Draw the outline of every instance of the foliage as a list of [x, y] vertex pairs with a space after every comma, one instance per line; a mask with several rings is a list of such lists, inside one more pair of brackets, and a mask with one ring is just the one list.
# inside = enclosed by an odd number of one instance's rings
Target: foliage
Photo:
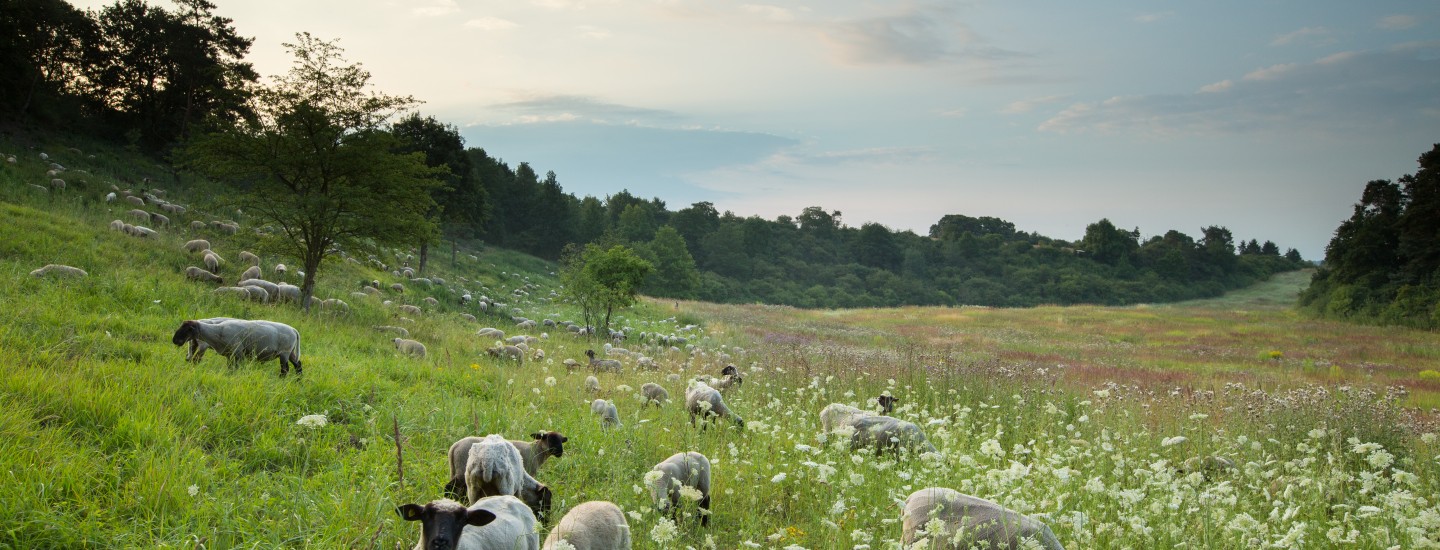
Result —
[[[391, 126], [391, 132], [402, 140], [401, 152], [423, 152], [427, 166], [444, 170], [443, 185], [434, 187], [430, 193], [435, 205], [427, 215], [452, 243], [452, 266], [455, 261], [456, 240], [474, 237], [476, 230], [482, 228], [488, 212], [488, 197], [476, 174], [470, 156], [465, 153], [464, 141], [456, 127], [444, 124], [432, 117], [421, 118], [417, 113], [413, 113]], [[430, 239], [423, 239], [420, 243], [419, 273], [424, 274], [428, 263]]]
[[322, 261], [340, 250], [359, 250], [372, 244], [413, 244], [434, 229], [426, 214], [435, 204], [429, 193], [439, 184], [437, 171], [426, 166], [423, 153], [397, 153], [400, 141], [380, 126], [394, 113], [415, 103], [413, 99], [366, 91], [370, 75], [357, 64], [345, 64], [338, 45], [300, 33], [296, 43], [286, 45], [297, 58], [289, 73], [275, 78], [275, 86], [258, 89], [254, 107], [259, 117], [197, 139], [187, 151], [192, 167], [212, 176], [242, 183], [247, 189], [226, 201], [275, 228], [274, 245], [300, 260], [305, 274], [302, 291], [307, 308]]
[[1301, 306], [1312, 314], [1361, 321], [1432, 329], [1440, 327], [1440, 247], [1440, 176], [1440, 143], [1419, 157], [1420, 169], [1414, 174], [1401, 177], [1398, 182], [1375, 180], [1367, 183], [1351, 217], [1338, 227], [1326, 250], [1325, 262], [1300, 300]]
[[677, 298], [693, 298], [700, 285], [700, 275], [693, 258], [686, 247], [685, 240], [673, 226], [664, 226], [655, 232], [654, 238], [645, 246], [636, 251], [654, 266], [641, 289], [651, 296]]
[[615, 311], [629, 307], [635, 302], [637, 292], [653, 268], [651, 264], [638, 256], [633, 250], [622, 245], [604, 246], [592, 243], [583, 247], [572, 247], [564, 257], [560, 276], [564, 295], [580, 307], [586, 326], [598, 326], [601, 332], [608, 331]]

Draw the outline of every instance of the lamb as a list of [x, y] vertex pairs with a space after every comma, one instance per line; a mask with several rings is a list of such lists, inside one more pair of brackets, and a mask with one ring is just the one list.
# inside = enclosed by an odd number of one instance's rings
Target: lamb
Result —
[[602, 399], [595, 399], [591, 404], [591, 409], [592, 413], [601, 417], [602, 428], [621, 427], [622, 425], [617, 410], [613, 402]]
[[572, 548], [576, 550], [626, 550], [631, 549], [630, 530], [626, 517], [621, 509], [613, 503], [606, 501], [587, 501], [576, 506], [566, 513], [547, 537], [542, 548], [548, 550], [560, 548], [562, 541], [569, 544], [564, 548]]
[[669, 401], [668, 391], [661, 386], [655, 383], [644, 383], [641, 388], [641, 393], [645, 400], [644, 407], [654, 403], [658, 408]]
[[918, 426], [913, 423], [886, 416], [865, 416], [854, 420], [853, 424], [855, 431], [851, 440], [851, 451], [866, 447], [873, 447], [878, 455], [889, 451], [898, 453], [900, 449], [904, 448], [916, 453], [937, 452], [936, 448], [928, 442], [925, 435]]
[[85, 277], [89, 274], [82, 269], [70, 266], [58, 264], [48, 264], [30, 272], [30, 276], [35, 277], [55, 276], [62, 277]]
[[176, 347], [192, 340], [199, 340], [228, 358], [232, 365], [243, 358], [264, 361], [278, 358], [280, 363], [280, 376], [285, 376], [288, 372], [290, 365], [294, 366], [297, 376], [302, 375], [302, 365], [300, 359], [300, 336], [294, 328], [282, 323], [262, 320], [243, 320], [237, 319], [214, 324], [207, 324], [192, 320], [184, 321], [171, 338]]
[[832, 433], [838, 428], [849, 426], [853, 427], [855, 422], [863, 417], [872, 415], [875, 413], [839, 403], [832, 403], [821, 410], [820, 416], [823, 433]]
[[397, 507], [397, 513], [407, 521], [421, 521], [423, 533], [414, 550], [465, 550], [508, 549], [537, 550], [539, 546], [534, 514], [519, 500], [512, 496], [498, 496], [484, 498], [467, 508], [450, 499], [435, 500], [425, 505], [407, 504]]
[[244, 271], [240, 276], [240, 280], [259, 279], [263, 277], [259, 266], [251, 266]]
[[238, 256], [239, 260], [257, 268], [260, 264], [260, 258], [256, 255], [247, 251], [241, 251]]
[[207, 269], [212, 272], [218, 272], [221, 264], [221, 259], [218, 254], [208, 251], [204, 254], [203, 261]]
[[710, 461], [703, 454], [692, 451], [675, 454], [653, 467], [651, 472], [646, 474], [645, 483], [650, 490], [652, 501], [657, 509], [661, 513], [668, 511], [672, 520], [676, 518], [681, 504], [682, 488], [687, 487], [699, 491], [701, 495], [698, 505], [702, 526], [708, 526], [711, 504], [711, 470]]
[[565, 366], [567, 374], [573, 374], [579, 367], [579, 363], [573, 359], [567, 358], [561, 363]]
[[[909, 496], [904, 504], [902, 544], [906, 549], [927, 538], [932, 543], [925, 547], [940, 550], [980, 547], [1015, 550], [1022, 547], [1022, 541], [1032, 541], [1047, 550], [1060, 550], [1064, 548], [1046, 524], [995, 503], [947, 488], [932, 487], [918, 490]], [[936, 518], [943, 523], [943, 528], [936, 532], [923, 532]], [[962, 534], [957, 541], [957, 532]]]
[[522, 363], [525, 355], [524, 351], [517, 346], [509, 345], [504, 345], [486, 349], [486, 353], [493, 357], [512, 359]]
[[[536, 475], [540, 466], [551, 456], [559, 457], [563, 456], [563, 443], [569, 439], [557, 432], [549, 431], [542, 431], [529, 434], [535, 443], [523, 441], [507, 440], [520, 454], [525, 472], [532, 477]], [[484, 438], [471, 436], [460, 439], [451, 446], [448, 453], [450, 466], [450, 479], [445, 488], [445, 494], [453, 498], [465, 498], [468, 494], [465, 470], [472, 447]]]
[[697, 415], [712, 423], [721, 418], [730, 418], [739, 429], [743, 430], [745, 425], [743, 418], [736, 414], [727, 407], [719, 391], [702, 382], [696, 381], [686, 390], [686, 408], [689, 412], [691, 425], [695, 427]]
[[597, 359], [593, 350], [587, 349], [585, 354], [589, 359], [589, 365], [594, 373], [603, 370], [608, 370], [616, 373], [620, 373], [622, 369], [622, 365], [619, 360], [605, 359]]
[[544, 522], [552, 501], [552, 493], [547, 486], [538, 482], [523, 469], [523, 460], [518, 449], [498, 434], [490, 434], [471, 445], [465, 467], [465, 475], [467, 495], [472, 502], [486, 496], [510, 495], [518, 497], [527, 504], [539, 519]]
[[423, 358], [427, 355], [427, 350], [424, 344], [415, 340], [400, 338], [395, 338], [391, 341], [399, 351], [411, 357], [418, 358]]
[[219, 284], [224, 284], [223, 278], [207, 270], [194, 266], [189, 266], [183, 271], [188, 280], [196, 280]]

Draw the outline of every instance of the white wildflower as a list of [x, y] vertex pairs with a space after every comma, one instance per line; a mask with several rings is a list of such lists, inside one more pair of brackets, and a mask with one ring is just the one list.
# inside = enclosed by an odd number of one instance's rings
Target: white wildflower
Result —
[[771, 478], [771, 483], [779, 483], [784, 481], [787, 476], [785, 472], [780, 472]]
[[188, 494], [192, 497], [198, 496], [199, 489], [198, 485], [193, 485], [188, 487]]
[[548, 386], [552, 387], [556, 385], [557, 381], [555, 377], [552, 376], [545, 378], [544, 383]]
[[326, 415], [322, 414], [313, 414], [301, 417], [296, 423], [298, 425], [311, 428], [316, 429], [326, 426], [328, 422]]
[[650, 532], [650, 536], [653, 541], [662, 545], [674, 539], [678, 535], [678, 530], [675, 523], [668, 518], [660, 518]]
[[1168, 437], [1161, 441], [1161, 447], [1168, 447], [1184, 443], [1189, 439], [1183, 436], [1171, 436], [1173, 437]]

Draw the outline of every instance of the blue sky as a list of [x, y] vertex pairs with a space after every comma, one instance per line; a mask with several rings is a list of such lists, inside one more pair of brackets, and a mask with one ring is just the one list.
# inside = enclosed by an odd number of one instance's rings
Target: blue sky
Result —
[[243, 35], [257, 38], [250, 57], [262, 75], [282, 73], [290, 62], [280, 44], [301, 31], [339, 40], [349, 59], [366, 65], [378, 89], [425, 100], [420, 112], [459, 126], [467, 142], [509, 162], [555, 171], [568, 192], [601, 196], [625, 189], [644, 197], [658, 196], [674, 210], [705, 199], [739, 215], [795, 215], [808, 205], [841, 211], [848, 226], [872, 222], [923, 233], [945, 213], [1001, 217], [1025, 231], [1078, 240], [1086, 225], [1103, 218], [1148, 237], [1174, 228], [1197, 238], [1203, 225], [1227, 225], [1238, 239], [1269, 239], [1318, 260], [1338, 223], [1347, 218], [1366, 181], [1413, 173], [1417, 156], [1440, 140], [1440, 3], [1427, 1], [1063, 2], [912, 1], [522, 0], [492, 1], [434, 0], [213, 0]]

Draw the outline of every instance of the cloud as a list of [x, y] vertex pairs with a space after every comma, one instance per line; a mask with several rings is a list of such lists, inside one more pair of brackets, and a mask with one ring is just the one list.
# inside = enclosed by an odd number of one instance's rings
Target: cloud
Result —
[[1376, 25], [1377, 28], [1388, 30], [1403, 30], [1413, 28], [1419, 24], [1419, 18], [1412, 15], [1397, 14], [1384, 17], [1379, 20]]
[[582, 38], [601, 40], [610, 38], [613, 35], [607, 30], [599, 27], [588, 25], [581, 25], [576, 27], [577, 30]]
[[569, 121], [581, 120], [607, 124], [626, 124], [646, 126], [673, 126], [682, 123], [684, 118], [675, 112], [605, 102], [593, 97], [574, 95], [533, 95], [519, 100], [487, 106], [484, 110], [509, 114], [510, 118], [489, 121], [493, 124], [526, 124], [540, 122]]
[[1321, 45], [1333, 43], [1335, 41], [1333, 32], [1325, 27], [1307, 27], [1278, 36], [1269, 44], [1273, 46], [1281, 46], [1295, 44], [1300, 44]]
[[939, 112], [938, 115], [942, 117], [951, 118], [960, 118], [966, 116], [970, 109], [963, 107], [959, 108], [951, 109]]
[[530, 0], [532, 5], [545, 9], [555, 11], [582, 10], [594, 5], [605, 5], [617, 3], [614, 0]]
[[784, 22], [792, 21], [796, 19], [795, 13], [791, 9], [771, 5], [753, 4], [745, 4], [740, 6], [740, 10], [745, 13], [757, 16], [771, 21]]
[[1194, 94], [1117, 96], [1101, 101], [1078, 102], [1067, 107], [1038, 126], [1041, 131], [1061, 133], [1133, 133], [1159, 135], [1270, 132], [1313, 132], [1337, 136], [1420, 131], [1416, 119], [1440, 107], [1436, 74], [1440, 74], [1440, 42], [1401, 45], [1382, 50], [1337, 53], [1311, 62], [1282, 64], [1253, 71], [1236, 80], [1227, 80], [1204, 86]]
[[1133, 21], [1146, 24], [1153, 23], [1173, 17], [1174, 13], [1166, 11], [1168, 12], [1161, 12], [1144, 14], [1138, 15], [1132, 18]]
[[930, 65], [972, 61], [986, 62], [1025, 56], [1019, 53], [990, 46], [950, 10], [935, 8], [911, 8], [894, 14], [853, 19], [823, 24], [818, 27], [820, 35], [832, 49], [841, 63], [852, 65]]
[[431, 0], [418, 6], [412, 7], [411, 12], [419, 16], [432, 17], [450, 14], [461, 10], [454, 0]]
[[1044, 105], [1056, 103], [1067, 99], [1067, 96], [1053, 95], [1051, 96], [1037, 97], [1014, 101], [1010, 103], [1000, 110], [1000, 114], [1021, 114], [1030, 112], [1039, 107]]
[[500, 18], [491, 16], [486, 16], [469, 20], [464, 23], [464, 27], [478, 29], [484, 31], [501, 31], [510, 29], [519, 26], [515, 22]]

